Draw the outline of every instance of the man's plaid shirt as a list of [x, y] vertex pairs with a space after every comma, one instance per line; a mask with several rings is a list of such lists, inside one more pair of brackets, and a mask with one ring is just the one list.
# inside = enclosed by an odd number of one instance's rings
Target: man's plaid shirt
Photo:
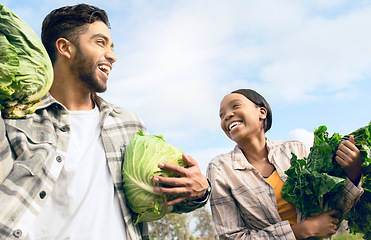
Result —
[[[36, 112], [20, 119], [0, 119], [0, 239], [21, 239], [27, 236], [28, 232], [54, 186], [62, 169], [66, 155], [70, 135], [68, 111], [48, 93], [37, 107]], [[118, 194], [127, 232], [127, 238], [131, 240], [148, 238], [148, 232], [145, 224], [132, 225], [131, 212], [127, 206], [122, 188], [122, 179], [121, 170], [124, 153], [133, 135], [140, 129], [146, 133], [146, 129], [142, 122], [134, 113], [114, 106], [97, 97], [96, 101], [100, 111], [101, 135], [106, 155], [107, 163], [113, 178], [115, 190]], [[184, 202], [174, 209], [183, 212], [187, 212], [205, 205], [193, 202]]]

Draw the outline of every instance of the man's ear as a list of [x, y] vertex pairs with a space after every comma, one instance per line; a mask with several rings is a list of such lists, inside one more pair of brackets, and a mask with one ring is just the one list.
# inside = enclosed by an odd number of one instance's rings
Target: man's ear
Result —
[[59, 54], [64, 56], [69, 59], [70, 59], [72, 54], [71, 53], [72, 46], [71, 42], [64, 38], [58, 38], [56, 42], [56, 48]]

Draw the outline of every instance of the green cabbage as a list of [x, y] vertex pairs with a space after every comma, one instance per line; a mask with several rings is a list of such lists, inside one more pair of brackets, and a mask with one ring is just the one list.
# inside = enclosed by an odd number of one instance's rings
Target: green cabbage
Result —
[[34, 112], [36, 105], [40, 100], [50, 89], [53, 79], [53, 69], [51, 61], [42, 43], [34, 31], [23, 21], [6, 7], [0, 3], [0, 108], [3, 113], [4, 117], [11, 118], [18, 118]]
[[152, 221], [160, 219], [168, 213], [172, 211], [172, 206], [163, 206], [161, 203], [169, 200], [168, 196], [154, 191], [154, 187], [159, 184], [153, 182], [152, 179], [154, 176], [177, 177], [176, 173], [159, 168], [158, 165], [161, 162], [166, 162], [176, 164], [186, 168], [186, 164], [182, 157], [182, 151], [171, 145], [165, 142], [162, 136], [152, 135], [144, 135], [142, 131], [138, 131], [131, 140], [127, 148], [125, 153], [122, 174], [123, 172], [123, 184], [124, 190], [129, 207], [135, 212], [133, 220], [134, 225], [140, 222]]

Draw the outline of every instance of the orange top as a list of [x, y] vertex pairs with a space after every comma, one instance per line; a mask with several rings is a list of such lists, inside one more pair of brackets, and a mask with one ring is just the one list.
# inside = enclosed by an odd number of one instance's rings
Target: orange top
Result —
[[273, 188], [275, 193], [279, 215], [280, 215], [282, 220], [288, 220], [291, 226], [297, 223], [297, 218], [295, 206], [291, 203], [288, 202], [282, 198], [282, 187], [284, 182], [282, 180], [279, 176], [277, 170], [275, 170], [269, 177], [265, 179]]

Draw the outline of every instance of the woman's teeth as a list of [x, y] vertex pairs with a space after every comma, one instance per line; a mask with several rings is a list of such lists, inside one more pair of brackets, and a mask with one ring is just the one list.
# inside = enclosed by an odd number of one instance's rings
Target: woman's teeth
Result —
[[240, 123], [242, 122], [234, 122], [230, 124], [229, 127], [229, 131], [230, 131], [235, 127], [242, 124]]

